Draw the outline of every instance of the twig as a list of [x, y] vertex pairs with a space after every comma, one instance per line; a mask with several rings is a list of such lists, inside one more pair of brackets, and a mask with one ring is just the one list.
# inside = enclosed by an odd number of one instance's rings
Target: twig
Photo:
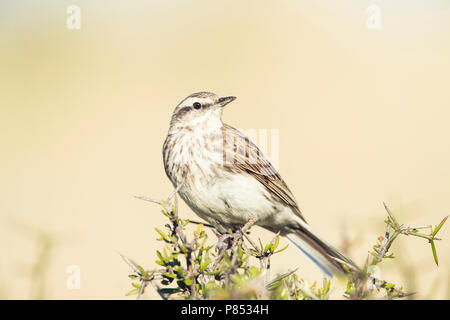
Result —
[[[397, 221], [392, 213], [386, 204], [386, 203], [383, 202], [384, 207], [388, 214], [388, 218], [386, 222], [387, 226], [386, 227], [385, 238], [381, 247], [379, 255], [373, 263], [374, 264], [376, 264], [380, 262], [384, 257], [388, 251], [393, 242], [397, 237], [398, 235], [402, 234], [402, 227]], [[390, 228], [391, 228], [395, 231], [394, 232], [391, 236], [390, 232]]]
[[148, 197], [144, 196], [133, 195], [135, 198], [146, 201], [155, 203], [161, 205], [162, 205], [162, 201], [153, 199], [153, 198]]
[[[163, 201], [162, 200], [158, 200], [145, 196], [132, 195], [135, 197], [135, 198], [146, 201], [154, 203], [161, 205], [163, 205]], [[168, 197], [164, 202], [168, 204], [170, 204], [171, 199], [174, 197], [179, 190], [184, 184], [185, 183], [181, 183], [170, 193]], [[176, 204], [177, 206], [177, 199], [175, 199]]]
[[129, 259], [125, 256], [119, 253], [122, 258], [133, 270], [133, 272], [137, 273], [140, 276], [142, 276], [142, 274], [138, 267], [136, 263], [130, 259]]
[[163, 300], [168, 300], [168, 297], [164, 294], [159, 286], [160, 285], [155, 284], [152, 280], [151, 283], [153, 287], [157, 292]]
[[189, 223], [191, 223], [199, 225], [201, 224], [206, 227], [210, 228], [215, 229], [215, 226], [214, 226], [210, 224], [205, 223], [192, 220], [189, 220], [188, 218]]
[[400, 226], [397, 221], [388, 207], [384, 201], [383, 203], [384, 207], [387, 212], [389, 216], [392, 221], [393, 225], [392, 227], [395, 229]]
[[169, 196], [166, 201], [168, 203], [170, 203], [170, 201], [172, 198], [180, 189], [184, 184], [184, 183], [185, 182], [181, 183], [173, 190]]
[[378, 260], [381, 261], [385, 254], [387, 249], [387, 245], [389, 241], [390, 231], [390, 227], [388, 223], [386, 226], [385, 238], [383, 242], [382, 247], [378, 256]]
[[406, 293], [394, 287], [390, 288], [387, 287], [388, 283], [387, 281], [376, 279], [378, 278], [373, 277], [369, 277], [370, 282], [379, 290], [382, 288], [386, 290], [388, 290], [392, 292], [397, 293], [399, 298], [402, 298], [416, 294], [416, 292], [414, 292]]
[[260, 251], [259, 250], [257, 246], [251, 239], [247, 234], [244, 234], [245, 239], [249, 242], [256, 251]]
[[[233, 238], [233, 243], [229, 249], [233, 250], [236, 246], [237, 244], [242, 238], [250, 227], [255, 224], [256, 220], [256, 219], [252, 218], [251, 219], [247, 221], [247, 223], [233, 234], [227, 234], [221, 235], [222, 239], [219, 239], [219, 242], [224, 241], [229, 238]], [[213, 268], [215, 269], [219, 263], [222, 259], [227, 248], [221, 246], [218, 242], [217, 246], [219, 247], [219, 253], [214, 264]]]
[[[259, 257], [261, 267], [264, 269], [264, 281], [265, 285], [267, 283], [270, 276], [270, 260], [271, 254], [272, 256], [274, 252], [271, 250], [267, 251], [269, 252], [265, 252]], [[281, 232], [277, 232], [276, 234], [270, 242], [273, 247], [279, 237], [279, 233]]]
[[148, 285], [148, 281], [142, 280], [141, 282], [140, 289], [139, 291], [136, 299], [139, 300], [142, 295], [144, 291], [146, 286]]
[[266, 288], [268, 288], [270, 287], [277, 282], [287, 277], [288, 277], [293, 274], [299, 269], [297, 268], [293, 269], [295, 270], [289, 271], [287, 272], [279, 276], [278, 276], [272, 280], [267, 283]]
[[410, 232], [414, 230], [422, 229], [431, 228], [431, 225], [423, 225], [419, 226], [403, 226], [400, 228], [402, 231], [406, 231]]

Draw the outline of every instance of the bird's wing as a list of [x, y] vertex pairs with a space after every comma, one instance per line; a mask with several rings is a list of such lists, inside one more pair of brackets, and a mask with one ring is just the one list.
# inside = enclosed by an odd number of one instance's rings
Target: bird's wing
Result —
[[254, 144], [242, 133], [236, 129], [228, 125], [224, 124], [222, 131], [223, 139], [224, 165], [231, 170], [240, 170], [246, 172], [256, 179], [268, 189], [272, 195], [273, 195], [283, 203], [291, 207], [294, 213], [306, 222], [299, 208], [293, 195], [286, 184], [271, 163], [267, 160], [258, 147]]

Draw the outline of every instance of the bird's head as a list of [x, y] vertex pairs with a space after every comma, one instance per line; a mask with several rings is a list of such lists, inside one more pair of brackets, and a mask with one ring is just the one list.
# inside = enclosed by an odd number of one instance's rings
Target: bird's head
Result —
[[210, 92], [201, 92], [192, 94], [183, 100], [175, 109], [172, 116], [171, 126], [196, 128], [197, 127], [203, 127], [207, 126], [212, 127], [222, 124], [221, 119], [222, 111], [224, 106], [233, 101], [236, 97], [230, 96], [221, 98], [215, 94]]

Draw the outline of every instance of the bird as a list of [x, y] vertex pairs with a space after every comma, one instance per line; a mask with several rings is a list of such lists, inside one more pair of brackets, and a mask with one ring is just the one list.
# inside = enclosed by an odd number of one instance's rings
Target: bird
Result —
[[325, 276], [330, 278], [336, 275], [347, 274], [357, 268], [356, 264], [312, 230], [303, 215], [291, 191], [276, 169], [250, 139], [238, 130], [222, 121], [223, 108], [237, 98], [233, 96], [220, 97], [214, 93], [205, 91], [191, 94], [180, 102], [173, 111], [167, 136], [163, 145], [163, 161], [166, 174], [181, 198], [197, 215], [216, 228], [219, 233], [224, 234], [229, 230], [237, 230], [250, 221], [256, 225], [279, 234], [287, 239], [321, 269]]

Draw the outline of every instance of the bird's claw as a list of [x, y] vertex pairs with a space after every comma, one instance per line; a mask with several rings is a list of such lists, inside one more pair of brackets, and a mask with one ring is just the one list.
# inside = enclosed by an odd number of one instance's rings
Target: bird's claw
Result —
[[217, 231], [216, 235], [218, 236], [218, 242], [216, 246], [216, 251], [218, 252], [222, 252], [225, 250], [232, 248], [243, 238], [245, 234], [256, 221], [255, 219], [250, 219], [246, 224], [232, 233], [227, 233], [219, 234]]

